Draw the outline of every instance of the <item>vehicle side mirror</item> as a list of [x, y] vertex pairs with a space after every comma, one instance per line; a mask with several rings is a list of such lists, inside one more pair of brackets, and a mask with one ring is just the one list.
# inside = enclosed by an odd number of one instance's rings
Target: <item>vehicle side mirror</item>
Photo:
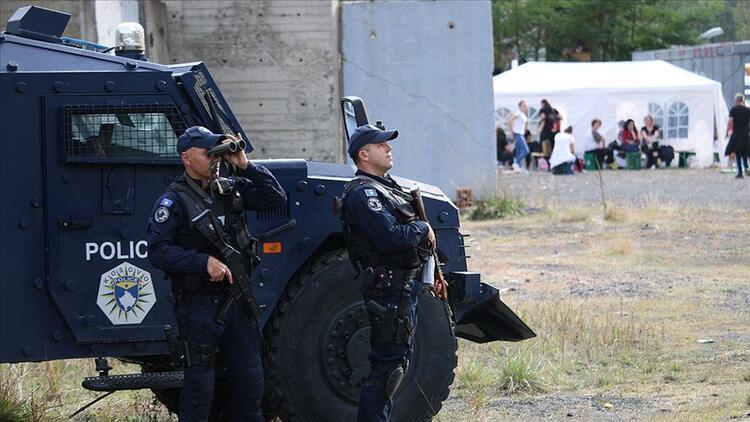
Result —
[[353, 96], [348, 96], [341, 99], [343, 122], [344, 122], [347, 144], [350, 137], [359, 126], [369, 124], [369, 122], [364, 104], [361, 98]]

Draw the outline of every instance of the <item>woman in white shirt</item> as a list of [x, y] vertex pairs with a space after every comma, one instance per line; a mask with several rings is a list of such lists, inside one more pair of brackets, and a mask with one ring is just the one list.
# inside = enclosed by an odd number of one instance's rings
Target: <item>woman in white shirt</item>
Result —
[[557, 134], [554, 139], [554, 147], [550, 159], [550, 167], [553, 174], [573, 174], [572, 165], [576, 163], [575, 148], [575, 140], [572, 134], [572, 127], [568, 126], [564, 131]]
[[515, 145], [515, 150], [513, 168], [516, 171], [520, 171], [527, 172], [524, 163], [526, 158], [529, 154], [529, 148], [525, 141], [524, 134], [526, 130], [527, 118], [527, 106], [523, 100], [519, 102], [519, 108], [510, 118], [508, 122], [508, 126], [511, 130]]

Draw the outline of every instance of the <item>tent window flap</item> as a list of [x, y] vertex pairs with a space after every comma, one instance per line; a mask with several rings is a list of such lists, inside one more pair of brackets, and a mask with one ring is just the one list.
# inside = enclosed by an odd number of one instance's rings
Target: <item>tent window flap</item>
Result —
[[668, 108], [668, 116], [667, 120], [668, 124], [667, 129], [667, 138], [671, 139], [680, 138], [688, 138], [689, 109], [686, 103], [682, 102], [672, 102]]

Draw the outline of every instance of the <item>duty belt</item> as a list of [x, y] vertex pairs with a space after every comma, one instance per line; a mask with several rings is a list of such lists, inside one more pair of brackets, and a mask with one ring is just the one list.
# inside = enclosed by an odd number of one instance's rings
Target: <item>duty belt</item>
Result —
[[366, 308], [371, 317], [371, 341], [375, 343], [410, 344], [413, 338], [414, 330], [414, 326], [413, 322], [407, 315], [407, 308], [411, 294], [416, 287], [416, 281], [412, 278], [406, 278], [401, 289], [401, 295], [399, 304], [395, 306], [388, 304], [381, 304], [374, 300], [370, 300], [366, 302]]
[[420, 268], [410, 269], [388, 269], [386, 266], [385, 273], [389, 279], [410, 279], [418, 277], [420, 272]]

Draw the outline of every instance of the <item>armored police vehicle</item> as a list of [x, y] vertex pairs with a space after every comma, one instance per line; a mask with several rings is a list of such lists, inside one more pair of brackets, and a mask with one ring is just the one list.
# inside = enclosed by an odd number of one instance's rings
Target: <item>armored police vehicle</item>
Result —
[[[84, 41], [61, 37], [70, 15], [32, 6], [18, 9], [0, 35], [0, 196], [0, 363], [93, 357], [99, 375], [82, 381], [85, 388], [102, 391], [148, 388], [171, 410], [175, 409], [183, 374], [168, 356], [164, 327], [175, 325], [170, 284], [148, 261], [145, 228], [153, 202], [183, 170], [175, 148], [178, 135], [192, 125], [203, 125], [217, 132], [246, 135], [204, 63], [163, 65], [147, 61], [143, 55], [143, 34], [132, 25], [120, 26], [116, 50]], [[247, 213], [248, 225], [259, 240], [261, 263], [252, 277], [254, 294], [262, 309], [261, 324], [265, 335], [266, 411], [287, 420], [350, 420], [356, 413], [358, 390], [368, 373], [369, 323], [353, 267], [348, 261], [335, 201], [354, 172], [350, 166], [291, 159], [261, 161], [274, 173], [288, 194], [288, 204], [273, 210]], [[450, 299], [443, 303], [426, 292], [421, 295], [414, 357], [395, 401], [395, 420], [427, 420], [439, 410], [453, 380], [458, 336], [475, 342], [518, 341], [535, 335], [499, 298], [497, 290], [481, 282], [479, 273], [467, 271], [465, 248], [456, 207], [438, 188], [399, 178], [401, 185], [421, 187], [429, 219], [437, 234], [440, 258], [450, 285]], [[356, 98], [342, 100], [347, 132], [368, 121], [362, 102]], [[108, 357], [139, 364], [143, 371], [130, 375], [109, 375]], [[225, 396], [222, 373], [218, 370], [218, 403]]]

